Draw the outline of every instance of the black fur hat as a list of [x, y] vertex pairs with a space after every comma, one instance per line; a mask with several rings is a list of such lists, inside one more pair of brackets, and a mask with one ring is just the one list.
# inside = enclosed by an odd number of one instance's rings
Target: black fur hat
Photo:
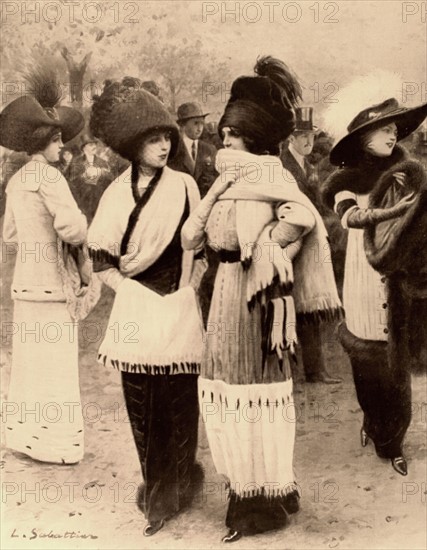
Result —
[[296, 77], [283, 62], [270, 56], [265, 56], [258, 60], [254, 69], [256, 76], [243, 76], [236, 79], [232, 85], [230, 98], [218, 126], [219, 134], [224, 127], [234, 127], [239, 129], [242, 135], [263, 146], [269, 153], [277, 152], [279, 143], [287, 138], [295, 128], [295, 115], [294, 111], [302, 94], [301, 87]]
[[134, 160], [135, 147], [143, 136], [155, 130], [168, 130], [171, 134], [171, 146], [170, 159], [175, 155], [179, 139], [179, 131], [177, 126], [163, 104], [151, 93], [146, 90], [139, 79], [131, 77], [126, 77], [121, 81], [105, 80], [103, 94], [94, 97], [90, 120], [90, 128], [92, 133], [124, 158]]

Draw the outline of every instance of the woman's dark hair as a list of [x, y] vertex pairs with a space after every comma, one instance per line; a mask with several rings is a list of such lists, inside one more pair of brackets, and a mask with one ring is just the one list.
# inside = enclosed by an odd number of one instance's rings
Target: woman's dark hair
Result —
[[41, 126], [36, 129], [28, 140], [26, 151], [29, 155], [32, 155], [42, 151], [49, 145], [54, 135], [60, 133], [59, 127], [51, 126]]
[[[230, 126], [231, 135], [237, 137], [241, 137], [246, 148], [250, 153], [257, 155], [267, 154], [274, 155], [279, 155], [280, 151], [279, 146], [270, 144], [268, 151], [266, 148], [265, 143], [262, 143], [242, 133], [240, 129], [235, 126]], [[221, 136], [223, 140], [223, 128], [221, 128]]]
[[148, 140], [152, 137], [156, 135], [165, 133], [166, 134], [171, 135], [171, 130], [167, 127], [160, 127], [158, 128], [153, 128], [141, 134], [130, 143], [126, 146], [127, 154], [127, 158], [132, 161], [137, 159], [139, 153], [141, 149]]

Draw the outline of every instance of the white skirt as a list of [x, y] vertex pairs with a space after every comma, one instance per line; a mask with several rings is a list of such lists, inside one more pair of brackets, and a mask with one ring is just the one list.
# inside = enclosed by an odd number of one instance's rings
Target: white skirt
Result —
[[228, 384], [220, 380], [210, 380], [199, 377], [198, 385], [200, 413], [205, 427], [214, 464], [218, 473], [224, 475], [227, 479], [231, 490], [242, 497], [264, 494], [270, 497], [283, 496], [294, 491], [299, 491], [294, 475], [293, 462], [296, 422], [296, 413], [293, 399], [292, 380], [268, 384]]
[[5, 432], [6, 444], [9, 448], [23, 453], [37, 460], [56, 463], [75, 463], [83, 459], [84, 449], [83, 419], [79, 383], [78, 360], [78, 336], [77, 325], [72, 322], [65, 303], [59, 302], [38, 302], [14, 300], [14, 328], [12, 369], [5, 416], [6, 428]]

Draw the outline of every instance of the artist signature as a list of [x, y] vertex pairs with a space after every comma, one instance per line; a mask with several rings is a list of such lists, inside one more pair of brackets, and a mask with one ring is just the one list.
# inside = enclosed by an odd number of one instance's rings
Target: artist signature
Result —
[[27, 538], [28, 540], [32, 540], [40, 538], [59, 539], [96, 539], [99, 537], [97, 535], [82, 533], [79, 531], [70, 531], [56, 532], [52, 530], [47, 531], [43, 531], [36, 528], [32, 528], [30, 532], [24, 533], [19, 533], [15, 527], [10, 536], [12, 538]]

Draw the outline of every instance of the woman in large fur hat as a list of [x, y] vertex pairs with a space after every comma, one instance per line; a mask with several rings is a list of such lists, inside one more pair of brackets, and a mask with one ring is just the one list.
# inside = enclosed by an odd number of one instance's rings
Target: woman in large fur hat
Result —
[[[75, 109], [57, 105], [60, 99], [60, 88], [55, 74], [45, 67], [39, 67], [29, 77], [33, 92], [10, 102], [0, 115], [1, 145], [15, 151], [25, 151], [32, 158], [8, 181], [3, 241], [17, 243], [17, 254], [12, 287], [12, 297], [14, 301], [14, 322], [18, 330], [13, 339], [13, 356], [8, 401], [19, 405], [19, 410], [6, 418], [6, 443], [8, 447], [41, 461], [60, 463], [75, 463], [83, 458], [84, 448], [83, 425], [78, 372], [78, 341], [73, 322], [80, 316], [76, 308], [74, 289], [68, 276], [64, 242], [76, 245], [85, 241], [88, 223], [73, 198], [66, 180], [53, 164], [58, 162], [63, 143], [70, 140], [80, 132], [84, 124], [83, 116]], [[81, 280], [76, 271], [77, 285], [80, 290]]]
[[90, 122], [91, 132], [117, 153], [131, 161], [131, 165], [104, 192], [89, 231], [88, 242], [95, 269], [104, 283], [116, 292], [107, 332], [99, 350], [99, 363], [121, 372], [124, 395], [144, 480], [138, 495], [138, 504], [148, 520], [143, 535], [151, 536], [163, 527], [165, 521], [189, 504], [204, 474], [196, 461], [199, 412], [197, 394], [197, 380], [200, 367], [203, 336], [203, 326], [195, 292], [206, 267], [201, 248], [191, 252], [183, 251], [180, 240], [181, 226], [200, 201], [197, 185], [191, 176], [171, 169], [167, 166], [168, 157], [175, 154], [179, 136], [178, 129], [163, 105], [154, 95], [142, 88], [139, 79], [127, 77], [120, 82], [107, 81], [101, 95], [94, 100]]
[[408, 158], [408, 154], [397, 142], [412, 133], [423, 121], [427, 114], [427, 104], [412, 109], [400, 107], [396, 99], [392, 98], [361, 110], [348, 127], [348, 134], [335, 145], [330, 155], [331, 163], [340, 167], [326, 182], [323, 191], [325, 202], [340, 216], [343, 227], [349, 230], [343, 293], [346, 321], [340, 328], [341, 343], [349, 355], [352, 367], [357, 397], [364, 414], [361, 436], [361, 446], [366, 446], [370, 438], [373, 442], [378, 456], [390, 460], [394, 469], [401, 475], [407, 475], [407, 464], [402, 448], [404, 438], [411, 419], [411, 391], [410, 368], [419, 372], [426, 363], [426, 333], [423, 321], [426, 310], [427, 284], [427, 260], [425, 242], [427, 231], [426, 205], [427, 201], [427, 182], [425, 172], [421, 164]]
[[220, 175], [198, 207], [185, 224], [182, 233], [184, 247], [190, 250], [206, 242], [217, 253], [220, 261], [215, 281], [207, 328], [206, 342], [199, 387], [199, 401], [216, 470], [227, 477], [229, 491], [229, 501], [226, 522], [229, 532], [222, 540], [228, 544], [243, 536], [280, 528], [286, 524], [287, 516], [299, 510], [299, 492], [293, 469], [293, 454], [295, 431], [295, 415], [289, 354], [294, 351], [296, 312], [308, 318], [334, 316], [339, 312], [340, 306], [331, 263], [316, 260], [315, 248], [328, 253], [327, 235], [321, 217], [307, 197], [300, 192], [293, 176], [284, 170], [279, 157], [279, 145], [295, 128], [294, 107], [300, 95], [300, 86], [295, 78], [281, 61], [266, 56], [258, 61], [255, 68], [256, 76], [240, 77], [232, 85], [231, 96], [219, 124], [219, 132], [225, 147], [218, 151], [216, 166]]

